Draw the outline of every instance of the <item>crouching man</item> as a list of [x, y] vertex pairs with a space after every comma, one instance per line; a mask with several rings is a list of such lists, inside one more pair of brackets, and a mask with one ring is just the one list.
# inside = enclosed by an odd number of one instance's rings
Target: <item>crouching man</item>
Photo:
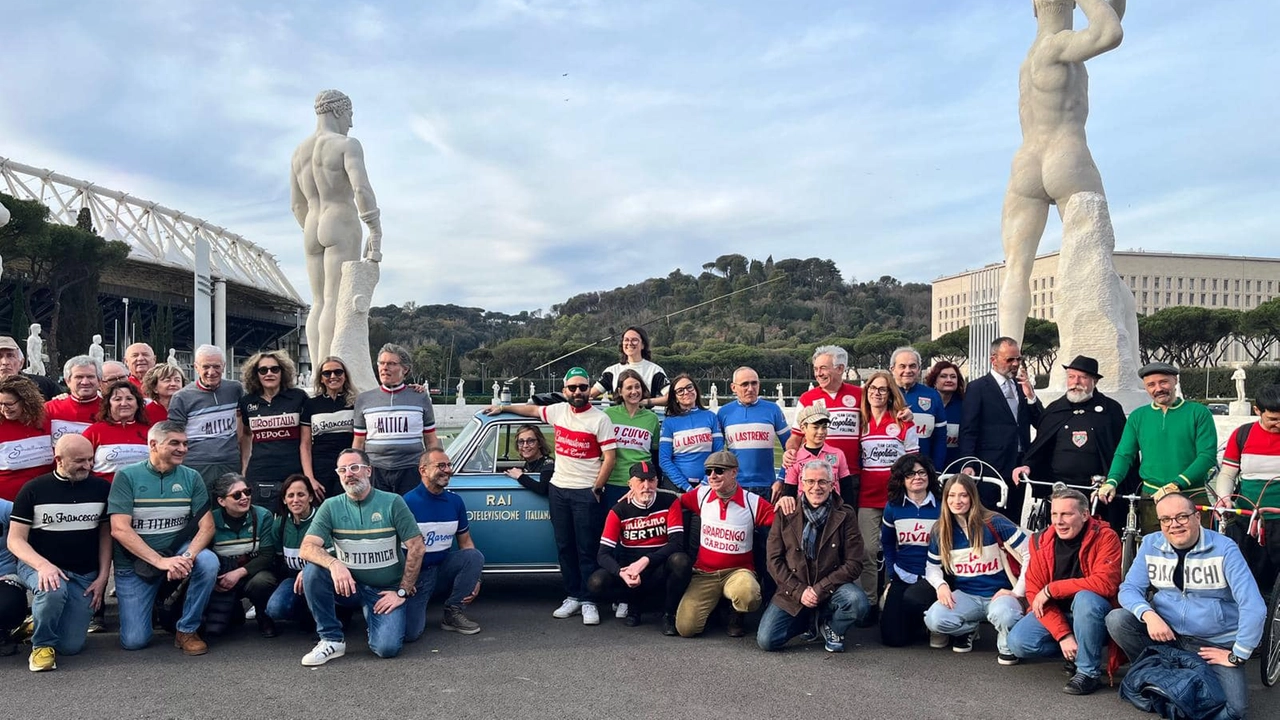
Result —
[[801, 469], [799, 512], [776, 514], [767, 542], [767, 568], [777, 584], [777, 590], [762, 617], [757, 634], [757, 643], [762, 650], [779, 650], [796, 635], [814, 636], [815, 627], [822, 637], [828, 652], [844, 652], [844, 634], [848, 627], [867, 616], [870, 601], [857, 583], [865, 561], [865, 552], [856, 514], [833, 491], [834, 479], [831, 467], [825, 460], [809, 460]]

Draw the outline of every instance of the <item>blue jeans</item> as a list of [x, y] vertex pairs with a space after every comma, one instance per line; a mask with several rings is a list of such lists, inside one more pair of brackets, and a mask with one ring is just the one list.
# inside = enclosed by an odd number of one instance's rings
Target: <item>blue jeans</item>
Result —
[[86, 641], [88, 628], [93, 615], [91, 604], [92, 598], [86, 594], [87, 588], [98, 578], [98, 573], [77, 574], [66, 572], [67, 579], [61, 583], [57, 590], [40, 591], [38, 573], [24, 563], [18, 563], [17, 574], [34, 596], [31, 609], [35, 627], [31, 641], [33, 647], [53, 647], [58, 654], [75, 655], [81, 651]]
[[973, 595], [958, 590], [952, 592], [955, 608], [949, 609], [937, 601], [925, 612], [925, 625], [933, 632], [954, 636], [961, 636], [974, 632], [984, 619], [991, 623], [997, 631], [997, 647], [999, 653], [1010, 654], [1008, 639], [1009, 633], [1023, 615], [1020, 603], [1016, 597], [1007, 594], [996, 599]]
[[344, 641], [343, 626], [337, 617], [336, 608], [339, 604], [349, 607], [361, 607], [368, 627], [368, 641], [370, 649], [375, 655], [385, 658], [395, 657], [401, 650], [405, 634], [405, 603], [388, 613], [379, 615], [372, 610], [383, 589], [375, 588], [356, 582], [356, 593], [348, 597], [337, 595], [334, 588], [332, 578], [328, 570], [315, 564], [307, 564], [303, 570], [305, 600], [315, 620], [319, 639], [340, 642]]
[[[117, 564], [114, 573], [120, 617], [120, 645], [127, 650], [136, 650], [147, 646], [153, 634], [152, 626], [153, 610], [158, 592], [165, 583], [163, 578], [152, 581], [143, 580], [135, 574], [132, 564], [121, 565]], [[207, 549], [202, 551], [195, 557], [183, 606], [183, 612], [175, 627], [179, 632], [194, 633], [199, 629], [210, 596], [214, 588], [219, 570], [219, 560], [213, 552]], [[184, 544], [179, 552], [186, 551], [190, 544]]]
[[[1111, 637], [1132, 662], [1140, 656], [1145, 648], [1156, 643], [1148, 634], [1146, 625], [1124, 607], [1110, 611], [1106, 618], [1106, 627]], [[1224, 692], [1227, 703], [1226, 709], [1231, 718], [1246, 718], [1248, 703], [1248, 687], [1244, 667], [1227, 667], [1215, 664], [1210, 664]], [[1176, 635], [1176, 639], [1169, 644], [1188, 652], [1197, 653], [1201, 647], [1220, 647], [1201, 639], [1190, 636]]]
[[275, 589], [267, 602], [266, 613], [269, 618], [276, 621], [290, 621], [299, 620], [308, 609], [303, 595], [294, 592], [294, 577], [285, 577]]
[[416, 593], [406, 600], [405, 642], [416, 641], [424, 633], [428, 603], [438, 585], [449, 587], [449, 594], [444, 603], [444, 607], [462, 607], [464, 599], [472, 593], [480, 579], [484, 563], [484, 555], [476, 548], [449, 550], [443, 562], [422, 568], [416, 583]]
[[588, 594], [588, 580], [598, 567], [596, 559], [608, 506], [596, 497], [591, 489], [564, 489], [553, 485], [549, 487], [549, 512], [557, 548], [561, 574], [567, 597], [593, 603], [596, 599]]
[[[1080, 591], [1072, 598], [1070, 608], [1064, 611], [1078, 646], [1077, 656], [1074, 661], [1078, 672], [1096, 679], [1101, 676], [1104, 668], [1104, 655], [1107, 647], [1106, 616], [1112, 610], [1110, 601], [1090, 591]], [[1034, 614], [1026, 614], [1009, 633], [1008, 644], [1013, 654], [1020, 658], [1049, 657], [1060, 656], [1061, 650], [1059, 644]]]
[[[762, 650], [771, 651], [781, 649], [790, 639], [799, 635], [813, 626], [813, 609], [804, 608], [793, 617], [775, 603], [769, 603], [758, 626], [757, 643]], [[857, 584], [845, 583], [838, 588], [824, 604], [816, 608], [836, 635], [843, 637], [849, 626], [865, 617], [869, 610], [869, 601], [864, 591]]]

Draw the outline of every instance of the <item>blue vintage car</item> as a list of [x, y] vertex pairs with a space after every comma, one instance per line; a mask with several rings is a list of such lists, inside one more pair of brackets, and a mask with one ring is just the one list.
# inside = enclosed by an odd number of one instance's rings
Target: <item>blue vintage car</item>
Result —
[[472, 539], [486, 556], [485, 572], [549, 572], [558, 570], [557, 554], [546, 498], [528, 490], [503, 473], [506, 469], [522, 467], [523, 463], [516, 449], [515, 439], [518, 427], [527, 424], [535, 424], [551, 439], [552, 426], [507, 412], [491, 417], [478, 412], [449, 444], [446, 450], [455, 469], [449, 488], [465, 500]]

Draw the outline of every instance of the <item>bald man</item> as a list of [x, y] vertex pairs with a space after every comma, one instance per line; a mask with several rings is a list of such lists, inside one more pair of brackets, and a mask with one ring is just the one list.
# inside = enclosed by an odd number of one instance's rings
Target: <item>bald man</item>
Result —
[[21, 488], [14, 503], [8, 546], [18, 561], [18, 576], [34, 596], [31, 613], [35, 623], [28, 669], [37, 672], [57, 669], [57, 655], [73, 656], [83, 649], [92, 615], [103, 603], [111, 558], [111, 534], [105, 510], [111, 484], [91, 474], [95, 451], [87, 439], [75, 433], [62, 436], [55, 445], [55, 471], [33, 479]]
[[129, 381], [141, 390], [142, 380], [146, 373], [156, 365], [156, 356], [154, 351], [148, 343], [133, 343], [126, 348], [124, 360], [129, 372]]

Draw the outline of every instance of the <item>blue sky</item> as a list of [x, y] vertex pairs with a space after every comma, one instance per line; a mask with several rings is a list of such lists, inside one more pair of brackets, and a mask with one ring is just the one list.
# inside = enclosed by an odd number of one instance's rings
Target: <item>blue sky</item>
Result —
[[[313, 97], [330, 86], [349, 93], [385, 228], [383, 273], [375, 303], [450, 302], [507, 311], [545, 309], [577, 292], [615, 287], [679, 269], [694, 273], [718, 255], [833, 258], [847, 278], [923, 280], [1000, 260], [999, 215], [1010, 159], [1018, 143], [1016, 76], [1035, 31], [1030, 0], [965, 0], [961, 2], [594, 2], [590, 0], [372, 3], [222, 2], [78, 2], [9, 4], [0, 32], [5, 71], [0, 79], [0, 155], [128, 192], [228, 227], [272, 251], [303, 296], [308, 298], [299, 231], [289, 211], [288, 166], [292, 148], [314, 129]], [[1274, 50], [1280, 3], [1140, 0], [1129, 5], [1122, 47], [1090, 62], [1090, 143], [1109, 195], [1119, 248], [1275, 256], [1276, 240], [1280, 54]], [[1052, 220], [1041, 248], [1057, 248], [1060, 230]]]

